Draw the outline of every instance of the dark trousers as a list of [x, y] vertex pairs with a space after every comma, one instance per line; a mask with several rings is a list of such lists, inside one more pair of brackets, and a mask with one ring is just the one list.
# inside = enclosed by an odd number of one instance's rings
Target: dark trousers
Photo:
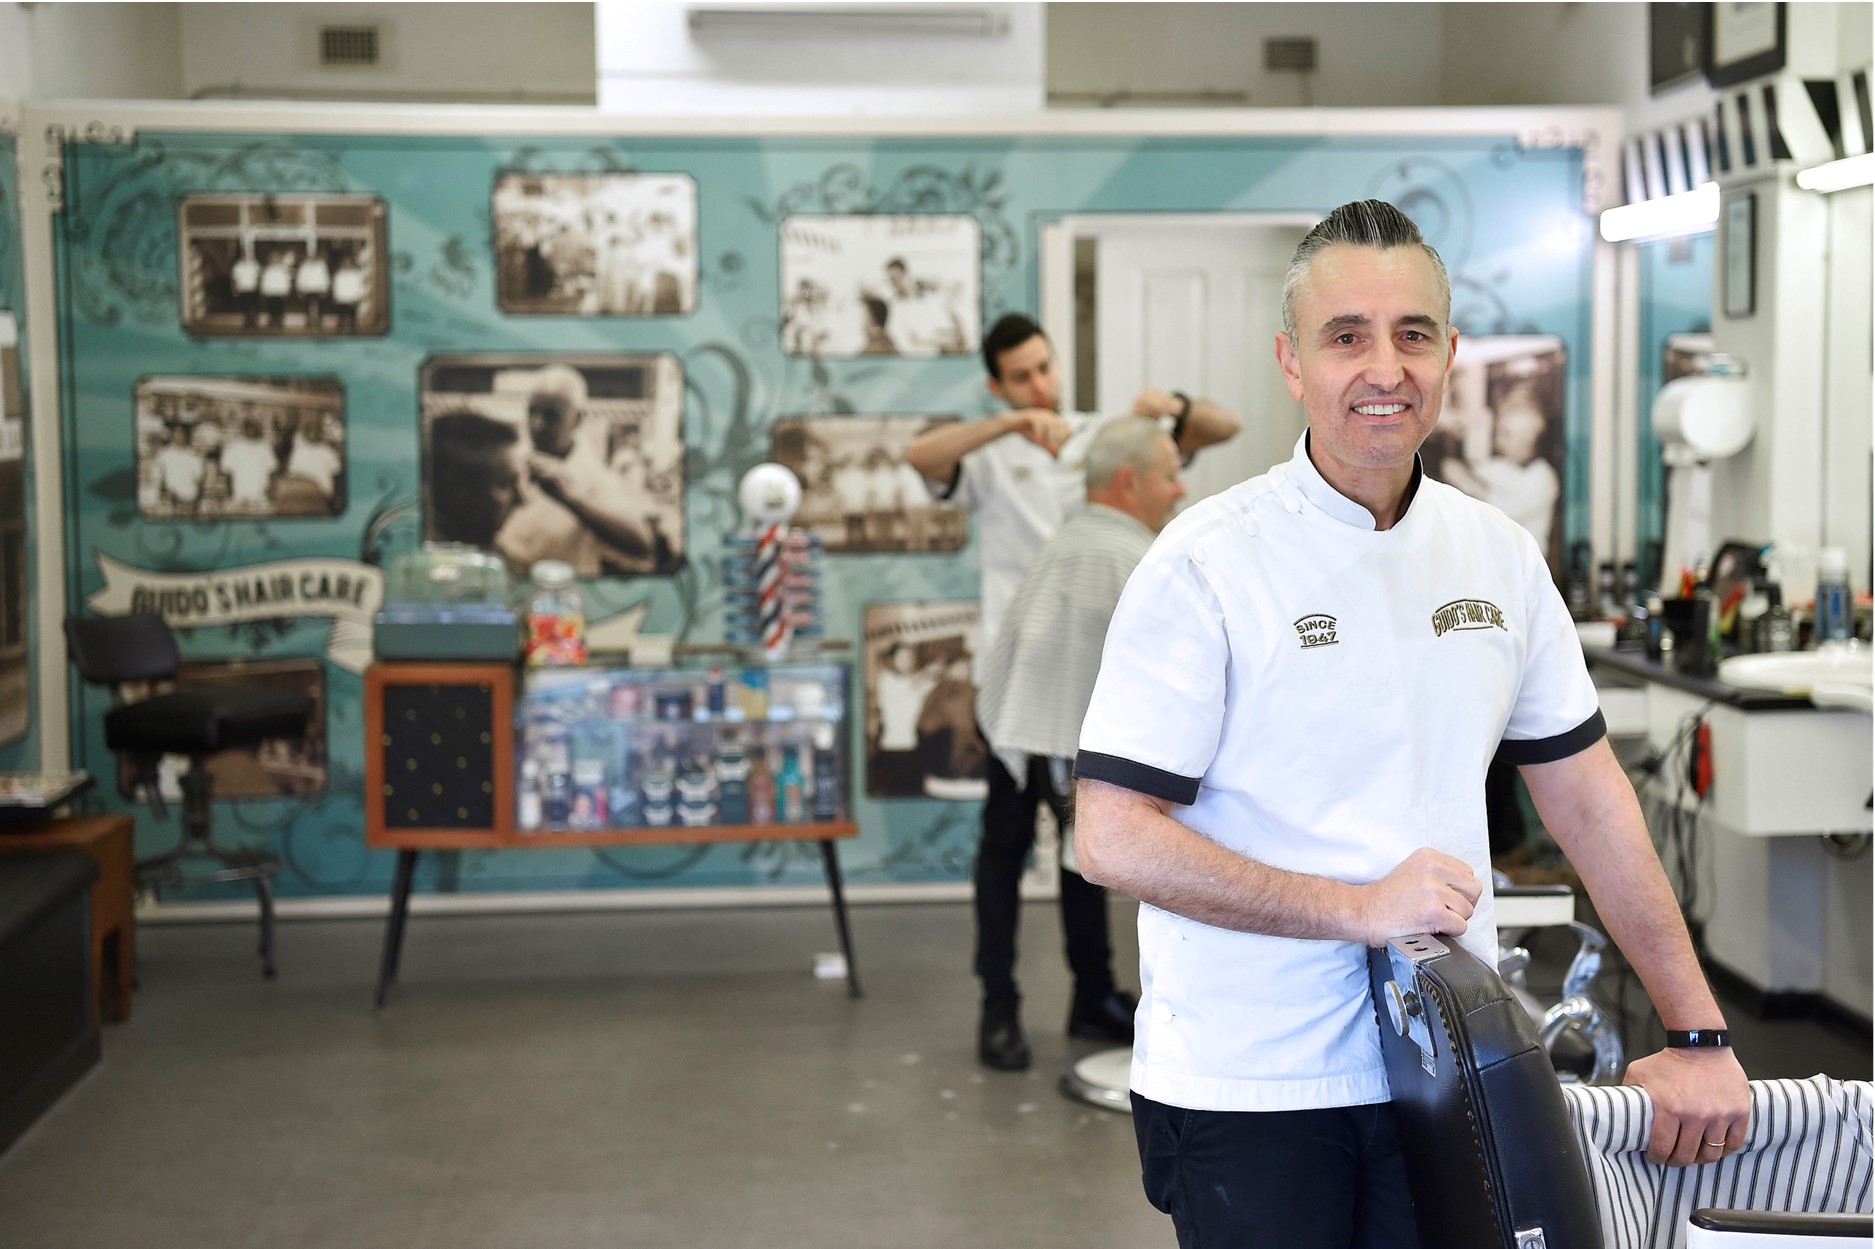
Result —
[[[1039, 805], [1046, 801], [1064, 832], [1069, 826], [1067, 795], [1054, 792], [1045, 758], [1029, 757], [1027, 774], [1020, 785], [993, 752], [984, 763], [989, 788], [982, 814], [982, 838], [975, 870], [976, 968], [986, 1001], [1013, 1002], [1017, 996], [1014, 971], [1020, 910], [1019, 883], [1034, 843], [1035, 820]], [[1105, 891], [1074, 872], [1060, 868], [1060, 903], [1067, 959], [1074, 976], [1076, 1000], [1094, 1003], [1114, 990]]]
[[1402, 1153], [1390, 1104], [1301, 1111], [1247, 1113], [1192, 1110], [1163, 1105], [1132, 1092], [1131, 1099], [1145, 1191], [1151, 1205], [1172, 1217], [1180, 1249], [1417, 1249], [1418, 1239]]

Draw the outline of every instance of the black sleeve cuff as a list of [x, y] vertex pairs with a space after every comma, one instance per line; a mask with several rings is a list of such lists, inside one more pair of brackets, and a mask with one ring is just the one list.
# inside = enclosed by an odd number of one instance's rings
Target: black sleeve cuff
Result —
[[962, 463], [961, 459], [954, 465], [948, 480], [934, 492], [937, 499], [948, 500], [953, 496], [961, 477]]
[[1550, 763], [1578, 754], [1606, 736], [1606, 723], [1599, 709], [1586, 720], [1574, 728], [1558, 735], [1542, 739], [1501, 741], [1497, 751], [1497, 759], [1515, 765]]
[[1074, 772], [1077, 778], [1095, 780], [1111, 784], [1179, 805], [1191, 805], [1197, 797], [1201, 778], [1189, 778], [1120, 757], [1083, 750], [1076, 755]]

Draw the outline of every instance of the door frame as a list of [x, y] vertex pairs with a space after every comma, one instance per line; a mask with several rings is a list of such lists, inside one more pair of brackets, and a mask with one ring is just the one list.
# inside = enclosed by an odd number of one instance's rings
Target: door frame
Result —
[[1281, 227], [1311, 228], [1323, 219], [1321, 214], [1294, 211], [1278, 212], [1235, 211], [1231, 212], [1097, 213], [1072, 213], [1041, 222], [1039, 251], [1040, 321], [1054, 348], [1056, 369], [1064, 402], [1076, 393], [1077, 336], [1075, 318], [1075, 243], [1080, 238], [1097, 238], [1104, 232], [1143, 228], [1206, 229]]

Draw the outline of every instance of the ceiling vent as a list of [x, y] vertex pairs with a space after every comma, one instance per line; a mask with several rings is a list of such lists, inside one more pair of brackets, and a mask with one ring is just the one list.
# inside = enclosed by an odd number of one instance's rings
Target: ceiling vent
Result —
[[1265, 38], [1264, 43], [1264, 69], [1272, 71], [1313, 72], [1317, 67], [1317, 41], [1311, 37]]
[[323, 25], [318, 30], [319, 65], [323, 67], [372, 67], [380, 64], [382, 48], [380, 27], [374, 24], [355, 24]]

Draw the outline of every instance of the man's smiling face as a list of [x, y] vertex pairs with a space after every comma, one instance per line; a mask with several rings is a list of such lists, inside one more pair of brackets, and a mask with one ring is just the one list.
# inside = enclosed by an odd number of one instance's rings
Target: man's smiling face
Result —
[[1305, 405], [1313, 455], [1356, 470], [1388, 469], [1409, 463], [1437, 420], [1458, 334], [1449, 325], [1449, 306], [1430, 258], [1418, 247], [1379, 248], [1336, 244], [1316, 254], [1295, 293], [1295, 342], [1279, 333], [1276, 353], [1291, 394]]

